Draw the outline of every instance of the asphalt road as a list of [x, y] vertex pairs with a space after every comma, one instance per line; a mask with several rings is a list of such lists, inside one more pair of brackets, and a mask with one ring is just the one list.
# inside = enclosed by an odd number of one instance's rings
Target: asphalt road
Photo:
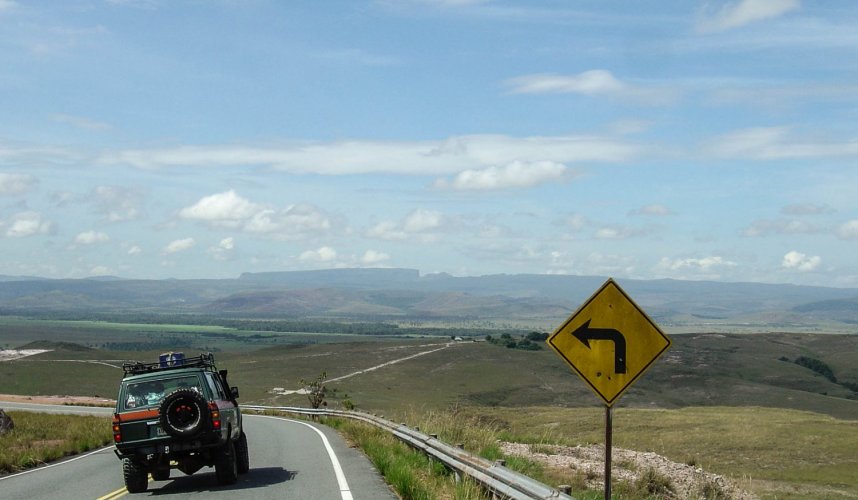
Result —
[[[296, 420], [245, 414], [245, 425], [249, 445], [251, 470], [233, 485], [218, 486], [213, 468], [204, 468], [189, 477], [176, 470], [171, 471], [171, 479], [164, 481], [150, 481], [148, 492], [132, 495], [136, 498], [154, 497], [169, 498], [310, 499], [329, 500], [392, 499], [396, 498], [365, 456], [359, 451], [349, 447], [335, 431], [327, 427]], [[90, 499], [107, 500], [129, 495], [124, 487], [120, 460], [115, 456], [112, 446], [22, 473], [0, 477], [0, 498], [5, 500], [58, 499]], [[111, 414], [112, 409], [9, 403], [2, 403], [3, 409], [72, 413]]]

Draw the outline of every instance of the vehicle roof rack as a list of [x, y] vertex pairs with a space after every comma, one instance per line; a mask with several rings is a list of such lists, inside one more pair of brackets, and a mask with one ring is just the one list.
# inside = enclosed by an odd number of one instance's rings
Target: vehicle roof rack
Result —
[[211, 352], [206, 354], [200, 354], [199, 356], [186, 358], [180, 353], [170, 353], [170, 355], [179, 354], [176, 358], [176, 362], [167, 363], [162, 359], [156, 362], [147, 363], [137, 362], [123, 363], [124, 377], [148, 373], [164, 371], [187, 368], [203, 368], [215, 370], [214, 357]]

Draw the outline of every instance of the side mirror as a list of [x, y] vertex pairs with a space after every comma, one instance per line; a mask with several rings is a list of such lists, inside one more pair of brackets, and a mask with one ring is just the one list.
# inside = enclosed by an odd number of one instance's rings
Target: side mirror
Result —
[[230, 388], [230, 391], [232, 399], [236, 399], [239, 398], [239, 392], [238, 387], [233, 386], [233, 387]]

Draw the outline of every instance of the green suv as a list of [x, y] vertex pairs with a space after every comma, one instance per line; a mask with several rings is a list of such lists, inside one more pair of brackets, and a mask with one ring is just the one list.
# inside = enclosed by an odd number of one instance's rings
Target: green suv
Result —
[[125, 374], [120, 386], [113, 422], [113, 433], [117, 456], [121, 459], [125, 485], [130, 494], [147, 491], [149, 473], [155, 481], [169, 479], [171, 469], [178, 469], [189, 476], [204, 466], [214, 467], [219, 484], [236, 483], [238, 475], [249, 470], [248, 442], [242, 426], [242, 417], [237, 401], [238, 389], [227, 384], [227, 370], [217, 370], [212, 353], [186, 358], [180, 352], [160, 355], [160, 361], [152, 363], [127, 363], [123, 365]]

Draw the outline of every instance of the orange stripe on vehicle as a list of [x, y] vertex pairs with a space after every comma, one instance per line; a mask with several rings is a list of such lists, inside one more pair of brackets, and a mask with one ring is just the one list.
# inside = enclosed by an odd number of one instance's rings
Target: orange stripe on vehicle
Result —
[[132, 412], [128, 412], [124, 413], [118, 415], [120, 422], [126, 422], [138, 420], [158, 418], [160, 414], [158, 409], [152, 409], [148, 410], [141, 410]]

